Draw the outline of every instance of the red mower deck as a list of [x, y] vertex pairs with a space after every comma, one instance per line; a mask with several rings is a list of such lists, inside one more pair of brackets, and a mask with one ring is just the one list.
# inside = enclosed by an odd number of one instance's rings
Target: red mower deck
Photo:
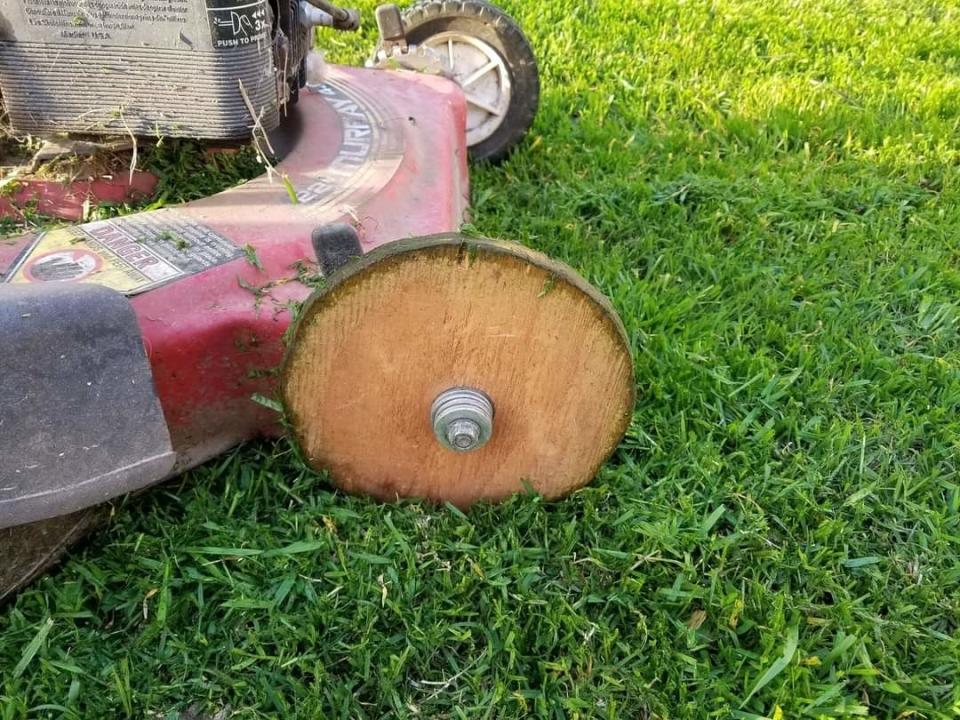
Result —
[[316, 227], [339, 221], [355, 225], [364, 252], [397, 239], [456, 230], [464, 221], [468, 200], [467, 155], [464, 130], [466, 110], [462, 92], [452, 82], [433, 76], [331, 67], [326, 83], [303, 91], [285, 127], [293, 146], [273, 172], [233, 189], [186, 205], [81, 225], [0, 242], [0, 275], [6, 283], [96, 283], [126, 294], [136, 314], [176, 458], [171, 476], [196, 465], [249, 438], [279, 432], [276, 413], [253, 402], [253, 394], [274, 395], [292, 308], [308, 296], [312, 288], [300, 281], [317, 274], [311, 234]]
[[36, 179], [18, 180], [14, 191], [0, 198], [0, 218], [21, 218], [24, 214], [24, 208], [29, 208], [39, 215], [73, 221], [81, 221], [90, 208], [103, 203], [115, 204], [140, 202], [150, 197], [155, 189], [158, 180], [148, 172], [134, 171], [132, 175], [126, 172], [113, 177], [103, 177], [86, 180], [76, 180], [65, 183]]

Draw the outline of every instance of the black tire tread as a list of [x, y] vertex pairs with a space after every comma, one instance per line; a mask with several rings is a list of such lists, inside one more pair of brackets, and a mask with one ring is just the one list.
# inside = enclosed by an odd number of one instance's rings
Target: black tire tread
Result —
[[539, 78], [536, 60], [528, 40], [517, 24], [503, 11], [485, 0], [418, 0], [401, 14], [404, 26], [412, 42], [416, 42], [416, 31], [425, 25], [440, 20], [460, 18], [476, 19], [492, 27], [505, 46], [513, 49], [522, 57], [521, 68], [507, 63], [512, 76], [521, 70], [529, 80], [523, 97], [512, 97], [508, 116], [495, 134], [469, 150], [473, 159], [497, 162], [505, 158], [526, 134], [533, 122], [539, 102]]

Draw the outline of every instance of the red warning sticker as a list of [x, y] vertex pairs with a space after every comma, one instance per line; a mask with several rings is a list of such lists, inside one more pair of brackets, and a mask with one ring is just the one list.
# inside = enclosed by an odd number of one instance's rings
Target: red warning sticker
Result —
[[103, 263], [99, 256], [87, 250], [79, 249], [53, 251], [32, 257], [23, 265], [23, 273], [31, 282], [66, 281], [80, 281], [96, 272], [102, 267]]

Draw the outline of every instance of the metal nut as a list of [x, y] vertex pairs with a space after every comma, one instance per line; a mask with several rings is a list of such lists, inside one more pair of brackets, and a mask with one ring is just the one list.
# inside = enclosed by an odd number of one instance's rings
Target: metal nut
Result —
[[464, 419], [460, 420], [456, 420], [448, 425], [446, 434], [449, 445], [461, 451], [467, 451], [475, 448], [480, 439], [481, 431], [479, 424], [470, 419]]
[[459, 387], [449, 389], [441, 393], [434, 401], [431, 407], [430, 420], [436, 437], [443, 446], [456, 452], [468, 452], [478, 449], [487, 443], [493, 431], [494, 406], [488, 396], [480, 391], [468, 388]]

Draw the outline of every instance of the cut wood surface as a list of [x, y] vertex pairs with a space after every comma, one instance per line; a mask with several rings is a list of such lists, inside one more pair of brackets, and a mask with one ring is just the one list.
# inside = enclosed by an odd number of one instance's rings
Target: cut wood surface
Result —
[[[283, 369], [282, 392], [292, 431], [308, 464], [327, 471], [342, 489], [383, 499], [418, 497], [466, 506], [479, 499], [498, 500], [523, 489], [525, 483], [548, 498], [560, 497], [589, 481], [623, 438], [635, 399], [632, 363], [623, 326], [605, 298], [568, 267], [516, 244], [446, 235], [393, 242], [348, 265], [304, 305]], [[493, 435], [485, 447], [460, 454], [443, 447], [434, 436], [429, 417], [431, 402], [450, 387], [469, 387], [485, 391], [495, 406]]]

